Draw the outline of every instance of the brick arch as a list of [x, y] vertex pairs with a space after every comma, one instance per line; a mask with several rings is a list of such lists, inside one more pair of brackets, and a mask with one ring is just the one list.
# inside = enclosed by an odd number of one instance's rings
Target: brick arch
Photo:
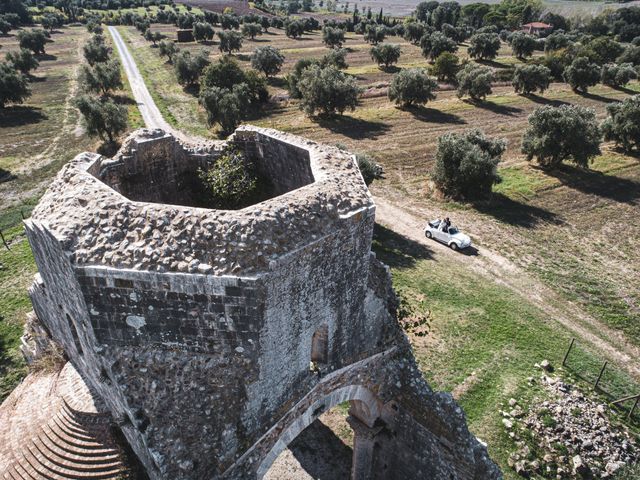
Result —
[[366, 414], [368, 418], [360, 419], [368, 424], [373, 424], [380, 415], [380, 402], [370, 390], [360, 385], [351, 385], [336, 389], [315, 402], [301, 415], [292, 422], [282, 433], [271, 449], [263, 459], [257, 470], [258, 480], [264, 476], [275, 461], [280, 453], [285, 450], [290, 443], [322, 414], [342, 402], [349, 401], [358, 405], [358, 411]]

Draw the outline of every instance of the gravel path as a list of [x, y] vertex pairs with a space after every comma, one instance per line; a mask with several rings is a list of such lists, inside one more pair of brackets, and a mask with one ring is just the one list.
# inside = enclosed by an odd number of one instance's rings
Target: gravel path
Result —
[[202, 140], [197, 138], [191, 138], [170, 126], [165, 120], [154, 101], [136, 64], [128, 48], [116, 27], [110, 25], [108, 28], [113, 39], [124, 69], [129, 81], [135, 101], [147, 128], [158, 128], [167, 132], [184, 141], [197, 141]]

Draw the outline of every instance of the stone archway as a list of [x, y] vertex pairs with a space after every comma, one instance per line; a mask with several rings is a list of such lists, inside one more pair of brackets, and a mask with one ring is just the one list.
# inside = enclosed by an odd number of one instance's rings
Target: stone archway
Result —
[[257, 470], [257, 479], [263, 478], [280, 453], [284, 451], [292, 441], [316, 420], [321, 414], [339, 404], [347, 401], [351, 403], [348, 421], [354, 431], [354, 448], [352, 470], [352, 478], [356, 479], [368, 477], [367, 471], [371, 463], [373, 444], [370, 440], [375, 435], [373, 427], [381, 413], [381, 403], [370, 390], [360, 385], [352, 385], [339, 388], [315, 402], [286, 429], [282, 433], [272, 448], [265, 456]]

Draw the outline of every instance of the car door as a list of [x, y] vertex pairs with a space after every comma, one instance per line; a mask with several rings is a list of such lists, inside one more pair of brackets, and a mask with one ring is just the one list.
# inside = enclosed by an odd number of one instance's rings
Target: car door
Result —
[[448, 233], [444, 231], [442, 231], [439, 227], [436, 232], [436, 239], [444, 243], [448, 243]]

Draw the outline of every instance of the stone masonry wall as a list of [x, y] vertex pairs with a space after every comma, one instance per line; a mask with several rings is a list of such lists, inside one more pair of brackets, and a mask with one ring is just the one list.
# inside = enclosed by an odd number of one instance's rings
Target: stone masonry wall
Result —
[[208, 167], [219, 155], [221, 151], [214, 148], [194, 150], [187, 149], [170, 135], [149, 135], [148, 138], [137, 138], [131, 142], [113, 159], [100, 159], [91, 166], [90, 173], [124, 196], [134, 201], [160, 203], [176, 205], [191, 205], [196, 199], [192, 196], [194, 183], [198, 169]]

